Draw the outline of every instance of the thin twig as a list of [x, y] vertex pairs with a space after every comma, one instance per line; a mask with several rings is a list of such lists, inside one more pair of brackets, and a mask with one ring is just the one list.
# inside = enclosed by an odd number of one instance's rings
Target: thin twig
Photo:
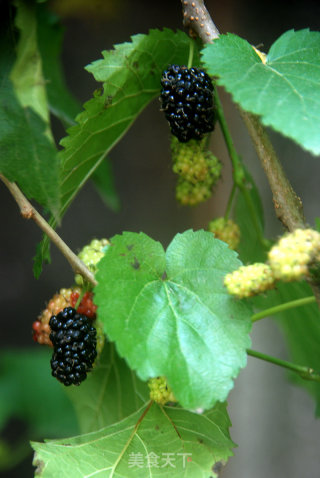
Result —
[[183, 23], [186, 28], [188, 28], [205, 43], [211, 42], [215, 39], [219, 37], [219, 32], [217, 28], [213, 22], [205, 6], [203, 0], [198, 0], [192, 1], [188, 0], [181, 0], [182, 5], [183, 19]]
[[254, 350], [247, 349], [247, 354], [253, 357], [260, 359], [287, 369], [296, 373], [303, 379], [306, 380], [320, 382], [320, 374], [310, 367], [303, 366], [295, 364], [291, 362], [276, 358], [277, 357], [270, 356]]
[[313, 296], [306, 297], [290, 301], [277, 305], [261, 311], [253, 315], [251, 318], [252, 323], [267, 317], [289, 310], [289, 309], [298, 307], [311, 304], [315, 302], [317, 299]]
[[26, 219], [33, 219], [40, 228], [50, 239], [63, 254], [71, 266], [75, 273], [81, 274], [85, 280], [95, 286], [97, 283], [92, 273], [87, 268], [83, 262], [74, 253], [54, 230], [29, 202], [15, 183], [11, 182], [4, 176], [0, 174], [0, 178], [6, 186], [16, 201], [20, 209], [22, 217]]

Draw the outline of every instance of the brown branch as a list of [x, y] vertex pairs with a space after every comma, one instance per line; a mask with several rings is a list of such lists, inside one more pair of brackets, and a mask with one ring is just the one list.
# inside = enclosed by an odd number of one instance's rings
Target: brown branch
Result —
[[192, 1], [188, 0], [181, 0], [183, 13], [183, 23], [186, 28], [188, 28], [205, 43], [211, 42], [215, 39], [219, 37], [219, 32], [217, 28], [213, 22], [205, 6], [203, 0], [198, 0]]
[[278, 218], [290, 232], [297, 228], [305, 228], [305, 221], [301, 199], [297, 196], [290, 183], [279, 161], [269, 138], [259, 120], [257, 116], [240, 110], [241, 115], [248, 130], [263, 168], [268, 179], [273, 196], [273, 201], [276, 214]]
[[85, 265], [74, 253], [47, 222], [30, 203], [15, 183], [9, 181], [7, 178], [0, 174], [0, 178], [6, 186], [19, 206], [22, 217], [26, 219], [33, 219], [40, 228], [50, 239], [62, 253], [65, 256], [75, 273], [82, 274], [83, 278], [94, 286], [98, 284], [97, 283], [92, 273], [87, 268]]

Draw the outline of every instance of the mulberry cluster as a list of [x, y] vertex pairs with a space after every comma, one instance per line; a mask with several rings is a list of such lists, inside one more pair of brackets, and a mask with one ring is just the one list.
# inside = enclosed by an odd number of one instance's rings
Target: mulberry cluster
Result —
[[177, 137], [179, 141], [184, 143], [192, 139], [200, 140], [204, 134], [213, 130], [215, 118], [213, 104], [213, 86], [210, 78], [204, 71], [194, 67], [189, 69], [185, 66], [172, 65], [162, 73], [161, 84], [162, 88], [161, 93], [162, 108], [169, 123], [173, 135]]
[[54, 348], [53, 355], [51, 361], [52, 375], [66, 386], [73, 384], [78, 385], [86, 378], [87, 372], [91, 370], [95, 359], [97, 355], [96, 348], [96, 330], [90, 323], [88, 318], [84, 315], [78, 314], [74, 308], [70, 307], [66, 307], [58, 314], [51, 317], [49, 324], [51, 330], [50, 339]]
[[289, 281], [298, 280], [309, 274], [309, 267], [315, 263], [320, 261], [320, 233], [312, 229], [296, 229], [295, 231], [282, 237], [275, 246], [273, 246], [268, 255], [269, 263], [273, 271], [275, 278], [285, 281]]
[[[70, 306], [74, 308], [81, 293], [81, 288], [77, 287], [73, 288], [63, 288], [51, 298], [46, 307], [42, 312], [36, 321], [33, 322], [32, 327], [34, 341], [38, 342], [39, 344], [53, 346], [49, 336], [51, 331], [50, 329], [49, 322], [51, 316], [56, 315], [65, 308]], [[86, 315], [90, 319], [95, 320], [97, 307], [93, 302], [93, 292], [86, 292], [83, 297], [77, 309], [78, 313]]]
[[256, 263], [251, 265], [241, 267], [233, 272], [226, 275], [224, 281], [224, 283], [227, 288], [229, 293], [238, 297], [239, 298], [247, 298], [263, 292], [274, 287], [274, 278], [272, 270], [269, 265], [262, 263]]
[[173, 166], [173, 172], [179, 176], [176, 189], [176, 198], [181, 204], [193, 206], [205, 201], [211, 196], [213, 187], [220, 177], [222, 167], [220, 162], [211, 152], [206, 149], [206, 138], [201, 141], [191, 140], [187, 143], [181, 143], [174, 137], [172, 136], [171, 147]]
[[175, 402], [177, 401], [173, 394], [173, 393], [167, 382], [165, 377], [157, 377], [155, 378], [151, 378], [148, 383], [148, 386], [150, 390], [150, 399], [161, 405], [163, 405], [169, 402]]
[[224, 284], [227, 288], [229, 293], [241, 298], [253, 296], [274, 287], [277, 280], [281, 280], [287, 282], [298, 280], [307, 277], [319, 272], [320, 258], [320, 233], [312, 229], [297, 229], [290, 233], [285, 235], [269, 250], [267, 263], [258, 263], [247, 266], [243, 266], [231, 273], [225, 276]]
[[[97, 265], [103, 256], [110, 243], [107, 239], [103, 239], [99, 240], [94, 238], [90, 243], [83, 248], [78, 255], [79, 259], [83, 262], [92, 273], [95, 274], [97, 270]], [[79, 273], [75, 277], [75, 281], [79, 286], [83, 285], [83, 278]]]
[[227, 243], [232, 250], [237, 249], [240, 239], [240, 229], [238, 225], [231, 219], [225, 219], [224, 216], [216, 219], [209, 222], [208, 226], [208, 230], [213, 233], [216, 238], [221, 240]]

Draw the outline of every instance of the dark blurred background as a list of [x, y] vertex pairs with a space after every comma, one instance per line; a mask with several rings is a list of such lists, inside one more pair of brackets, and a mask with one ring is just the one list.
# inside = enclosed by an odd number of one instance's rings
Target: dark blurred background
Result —
[[[90, 182], [85, 186], [70, 208], [59, 231], [62, 237], [74, 251], [78, 251], [93, 238], [110, 237], [125, 230], [143, 231], [166, 246], [175, 234], [189, 228], [205, 228], [210, 219], [223, 214], [230, 187], [230, 166], [219, 128], [212, 136], [212, 150], [224, 163], [223, 179], [217, 188], [214, 197], [202, 205], [191, 209], [179, 206], [174, 199], [175, 178], [171, 170], [168, 125], [159, 110], [159, 101], [154, 101], [140, 116], [126, 135], [110, 154], [117, 188], [122, 208], [116, 213], [106, 208]], [[290, 384], [282, 370], [249, 357], [248, 367], [242, 371], [231, 394], [229, 412], [233, 423], [232, 438], [240, 446], [222, 473], [223, 478], [302, 478], [320, 478], [320, 424], [314, 420], [314, 404], [306, 393]], [[49, 3], [52, 10], [59, 14], [66, 29], [63, 51], [63, 61], [67, 84], [81, 103], [90, 98], [97, 85], [84, 66], [101, 57], [101, 51], [128, 40], [134, 33], [146, 33], [151, 28], [182, 28], [180, 1], [106, 0], [56, 0]], [[23, 220], [13, 199], [1, 182], [0, 193], [2, 220], [0, 240], [0, 263], [2, 328], [0, 338], [1, 347], [36, 347], [31, 338], [31, 325], [52, 295], [62, 287], [69, 287], [73, 282], [73, 274], [64, 258], [52, 246], [52, 264], [45, 268], [40, 280], [34, 280], [32, 272], [32, 258], [41, 234], [34, 223]], [[309, 27], [313, 30], [320, 30], [320, 1], [280, 1], [226, 0], [222, 2], [207, 0], [206, 5], [221, 33], [234, 32], [265, 51], [285, 30]], [[294, 187], [304, 202], [307, 220], [313, 225], [314, 217], [319, 214], [318, 181], [320, 168], [318, 159], [303, 151], [291, 141], [271, 132], [272, 139]], [[274, 216], [269, 188], [236, 108], [232, 105], [228, 96], [221, 93], [237, 148], [258, 184], [262, 195], [265, 208], [267, 234], [271, 237], [281, 233], [281, 228]], [[275, 323], [267, 320], [256, 325], [253, 335], [253, 347], [267, 353], [285, 357], [285, 349]], [[14, 470], [5, 472], [2, 477], [33, 477], [31, 456]], [[64, 135], [60, 125], [54, 122], [57, 140]]]

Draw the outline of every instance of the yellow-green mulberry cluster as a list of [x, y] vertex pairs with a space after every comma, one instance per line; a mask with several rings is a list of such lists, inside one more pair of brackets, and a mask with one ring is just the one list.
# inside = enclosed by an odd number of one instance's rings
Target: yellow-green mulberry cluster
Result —
[[224, 283], [230, 293], [240, 298], [249, 297], [267, 290], [274, 287], [275, 281], [280, 280], [287, 282], [298, 280], [313, 274], [313, 269], [318, 270], [320, 262], [320, 233], [312, 229], [297, 229], [290, 233], [285, 235], [272, 247], [268, 254], [268, 260], [267, 264], [261, 263], [241, 267], [237, 270], [225, 276]]
[[194, 206], [209, 199], [211, 195], [211, 190], [204, 183], [193, 184], [183, 180], [178, 180], [176, 188], [176, 197], [177, 201], [183, 205], [190, 206]]
[[238, 225], [231, 219], [226, 219], [223, 217], [221, 217], [209, 222], [208, 226], [208, 230], [213, 233], [216, 238], [221, 240], [227, 243], [231, 249], [235, 250], [238, 247], [240, 239], [240, 229]]
[[167, 383], [166, 378], [162, 376], [162, 377], [151, 378], [148, 382], [148, 384], [150, 391], [150, 399], [161, 405], [163, 405], [169, 402], [178, 402], [175, 398], [171, 389]]
[[[106, 239], [97, 240], [99, 239], [93, 239], [90, 243], [83, 248], [78, 255], [79, 259], [83, 262], [92, 273], [95, 274], [97, 270], [97, 265], [98, 263], [104, 255], [106, 250], [111, 243]], [[83, 285], [83, 279], [80, 274], [76, 274], [75, 278], [75, 282], [79, 285]]]
[[269, 265], [262, 263], [253, 263], [255, 264], [240, 267], [240, 268], [225, 276], [224, 283], [229, 293], [238, 297], [239, 298], [247, 298], [263, 292], [274, 287], [274, 278], [272, 270]]
[[177, 138], [172, 136], [171, 147], [173, 166], [173, 172], [179, 176], [176, 191], [176, 197], [179, 202], [184, 205], [195, 205], [208, 199], [212, 193], [212, 189], [214, 185], [220, 177], [221, 173], [221, 163], [211, 152], [207, 150], [205, 146], [206, 142], [206, 138], [200, 141], [195, 140], [191, 140], [186, 143], [180, 143]]
[[268, 255], [269, 263], [272, 269], [275, 279], [279, 279], [285, 281], [291, 281], [298, 280], [309, 274], [309, 267], [320, 260], [320, 233], [312, 229], [296, 229], [295, 231], [282, 237], [276, 245], [272, 247]]

